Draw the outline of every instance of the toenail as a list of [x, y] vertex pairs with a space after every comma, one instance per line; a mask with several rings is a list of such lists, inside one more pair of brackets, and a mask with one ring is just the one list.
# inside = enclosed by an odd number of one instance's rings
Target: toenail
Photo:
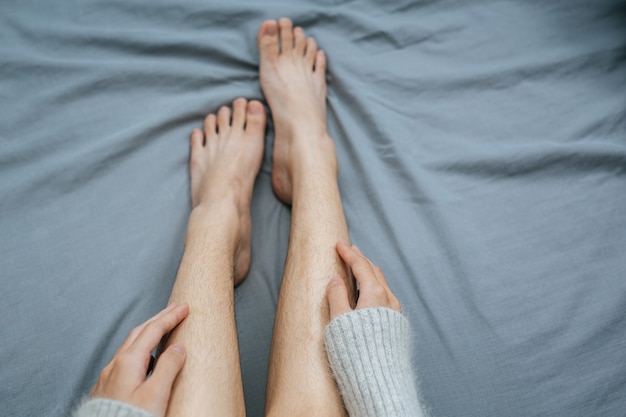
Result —
[[249, 112], [252, 114], [260, 114], [262, 110], [262, 106], [260, 103], [252, 102], [249, 105]]
[[265, 30], [267, 35], [275, 35], [277, 32], [277, 26], [274, 21], [270, 24], [267, 24]]

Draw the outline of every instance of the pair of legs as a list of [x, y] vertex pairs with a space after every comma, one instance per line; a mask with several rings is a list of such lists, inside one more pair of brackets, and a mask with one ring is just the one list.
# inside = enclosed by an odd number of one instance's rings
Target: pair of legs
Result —
[[[326, 59], [312, 38], [307, 38], [301, 28], [294, 28], [288, 19], [263, 22], [257, 38], [260, 54], [260, 82], [274, 119], [275, 131], [272, 182], [275, 193], [284, 202], [292, 205], [290, 242], [276, 314], [268, 377], [266, 414], [272, 416], [298, 416], [302, 415], [341, 416], [345, 412], [328, 365], [323, 345], [324, 330], [329, 316], [325, 295], [328, 282], [335, 276], [342, 277], [352, 289], [349, 273], [336, 254], [335, 245], [338, 241], [350, 242], [337, 183], [338, 170], [335, 149], [326, 127]], [[186, 362], [174, 386], [168, 412], [169, 416], [197, 416], [202, 415], [243, 416], [245, 412], [234, 310], [234, 286], [244, 279], [250, 264], [250, 207], [253, 185], [262, 161], [266, 116], [261, 102], [236, 99], [231, 110], [223, 106], [216, 115], [205, 118], [203, 131], [197, 129], [192, 133], [190, 166], [193, 209], [189, 220], [183, 257], [169, 301], [190, 304], [190, 315], [170, 336], [169, 343], [180, 343], [187, 348]]]

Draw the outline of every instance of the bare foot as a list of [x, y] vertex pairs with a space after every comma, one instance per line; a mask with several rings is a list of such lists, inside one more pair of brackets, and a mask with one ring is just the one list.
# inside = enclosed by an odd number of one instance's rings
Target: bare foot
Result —
[[263, 153], [266, 116], [262, 103], [255, 101], [247, 102], [243, 97], [233, 101], [233, 112], [227, 107], [221, 107], [216, 115], [210, 114], [205, 118], [203, 131], [195, 128], [191, 135], [191, 152], [190, 165], [192, 204], [194, 209], [227, 205], [229, 212], [235, 214], [237, 231], [235, 264], [234, 269], [235, 285], [239, 284], [246, 277], [250, 264], [250, 236], [251, 232], [250, 207], [254, 182], [261, 166]]
[[272, 183], [275, 193], [284, 203], [291, 204], [293, 195], [293, 177], [300, 168], [316, 164], [316, 169], [333, 170], [336, 180], [337, 172], [336, 155], [334, 145], [327, 132], [326, 117], [326, 84], [325, 80], [326, 58], [322, 50], [318, 50], [314, 39], [306, 37], [303, 29], [299, 27], [293, 28], [291, 20], [282, 17], [278, 22], [270, 20], [263, 23], [260, 28], [257, 39], [260, 55], [260, 83], [271, 110], [275, 128], [275, 141], [273, 153]]

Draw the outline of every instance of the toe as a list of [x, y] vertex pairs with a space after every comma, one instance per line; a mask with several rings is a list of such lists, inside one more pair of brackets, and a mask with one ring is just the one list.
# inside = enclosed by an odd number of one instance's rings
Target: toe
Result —
[[268, 59], [270, 60], [278, 57], [279, 50], [278, 25], [276, 21], [272, 20], [266, 20], [261, 26], [257, 37], [257, 41], [260, 53], [261, 60]]
[[203, 144], [205, 136], [203, 132], [199, 129], [194, 129], [191, 134], [190, 139], [190, 143], [191, 149], [190, 153], [189, 168], [191, 176], [192, 182], [192, 196], [198, 193], [194, 191], [197, 187], [197, 177], [198, 169], [201, 169], [203, 159], [204, 149]]
[[293, 36], [292, 21], [287, 18], [281, 18], [279, 20], [280, 34], [281, 54], [288, 53], [293, 50]]
[[266, 113], [264, 107], [260, 101], [254, 100], [249, 102], [247, 107], [246, 122], [246, 131], [253, 135], [263, 136], [265, 131], [266, 119]]
[[316, 55], [315, 62], [315, 73], [323, 78], [324, 76], [325, 78], [326, 64], [326, 58], [325, 54], [322, 50], [318, 50]]
[[298, 57], [303, 57], [306, 46], [306, 38], [304, 30], [300, 27], [296, 27], [293, 31], [294, 37], [294, 50]]
[[192, 149], [193, 150], [198, 149], [203, 147], [205, 137], [203, 132], [199, 129], [195, 128], [192, 132], [190, 138], [190, 145]]
[[229, 108], [223, 105], [218, 112], [217, 119], [218, 133], [222, 134], [227, 132], [230, 130], [230, 126], [231, 112]]
[[312, 68], [314, 65], [317, 52], [317, 45], [316, 41], [312, 38], [307, 38], [306, 42], [306, 46], [305, 59], [308, 65]]
[[246, 120], [246, 116], [247, 100], [243, 98], [237, 98], [233, 103], [232, 127], [235, 128], [242, 129]]
[[216, 117], [214, 114], [210, 114], [208, 115], [207, 115], [204, 121], [204, 126], [205, 138], [208, 140], [216, 138], [217, 134], [217, 130]]

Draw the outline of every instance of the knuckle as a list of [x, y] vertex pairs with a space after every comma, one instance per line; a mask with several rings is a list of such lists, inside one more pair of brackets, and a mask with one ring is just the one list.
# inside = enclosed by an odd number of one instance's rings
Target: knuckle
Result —
[[136, 338], [140, 332], [142, 328], [141, 326], [136, 326], [138, 327], [133, 328], [129, 334], [130, 338]]
[[168, 348], [164, 354], [166, 356], [167, 360], [172, 361], [179, 365], [184, 361], [185, 357], [185, 350], [181, 345], [175, 344]]
[[98, 386], [102, 385], [109, 379], [110, 371], [107, 371], [103, 370], [100, 374], [96, 384], [96, 386]]
[[377, 299], [382, 300], [387, 300], [387, 293], [385, 289], [385, 288], [380, 285], [376, 285], [372, 290], [373, 294]]
[[134, 358], [132, 354], [128, 352], [122, 352], [124, 353], [120, 353], [116, 361], [120, 366], [124, 367], [133, 362]]
[[158, 387], [152, 384], [144, 384], [136, 393], [137, 397], [135, 401], [140, 408], [147, 408], [149, 405], [154, 403], [155, 397], [158, 397], [159, 392], [158, 391]]
[[358, 267], [365, 268], [369, 267], [369, 262], [365, 259], [361, 257], [356, 257], [354, 261], [354, 265]]
[[109, 376], [115, 363], [111, 362], [105, 366], [101, 372], [100, 377], [100, 379], [105, 379]]
[[329, 283], [330, 287], [335, 291], [336, 291], [340, 290], [342, 286], [343, 286], [341, 281], [337, 280], [334, 280]]
[[148, 333], [163, 334], [166, 332], [166, 326], [162, 320], [157, 320], [150, 323], [146, 326], [146, 332]]
[[179, 352], [175, 349], [173, 347], [169, 347], [162, 355], [162, 359], [165, 361], [176, 361], [181, 360], [183, 356], [181, 352]]

